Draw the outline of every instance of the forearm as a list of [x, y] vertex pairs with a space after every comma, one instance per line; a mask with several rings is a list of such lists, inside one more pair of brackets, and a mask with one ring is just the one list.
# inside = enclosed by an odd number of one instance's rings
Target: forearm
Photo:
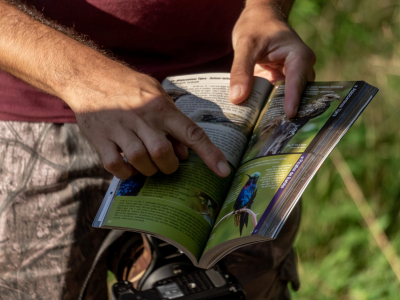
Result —
[[[39, 21], [34, 19], [41, 18], [33, 12], [23, 12], [26, 7], [22, 6], [22, 11], [14, 6], [0, 0], [0, 30], [1, 34], [0, 43], [0, 68], [44, 91], [59, 97], [65, 101], [73, 108], [78, 105], [73, 101], [78, 98], [72, 96], [72, 92], [78, 92], [85, 84], [85, 89], [94, 91], [102, 86], [98, 84], [104, 73], [113, 69], [126, 68], [120, 64], [109, 59], [94, 49], [94, 44], [86, 39], [87, 46], [68, 35], [72, 35], [83, 42], [83, 37], [73, 31], [43, 19]], [[43, 20], [49, 25], [42, 24]], [[51, 27], [58, 27], [57, 30]], [[30, 17], [27, 13], [34, 16]]]
[[[189, 118], [182, 114], [155, 79], [135, 71], [120, 63], [110, 59], [93, 49], [55, 29], [32, 18], [12, 5], [0, 0], [0, 68], [43, 90], [64, 100], [74, 112], [81, 130], [101, 155], [105, 168], [119, 178], [126, 179], [133, 175], [136, 170], [148, 176], [155, 174], [158, 170], [167, 174], [174, 172], [179, 167], [179, 160], [188, 157], [187, 149], [183, 145], [191, 148], [200, 156], [213, 172], [220, 176], [227, 176], [230, 172], [230, 168], [222, 152], [212, 143], [203, 130]], [[130, 164], [128, 164], [121, 158], [122, 151]]]

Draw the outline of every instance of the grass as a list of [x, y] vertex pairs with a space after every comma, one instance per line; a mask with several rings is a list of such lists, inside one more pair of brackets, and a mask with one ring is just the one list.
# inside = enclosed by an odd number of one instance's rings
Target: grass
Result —
[[[343, 157], [344, 164], [350, 168], [356, 184], [348, 188], [343, 183], [343, 165], [333, 164], [332, 159], [328, 158], [308, 187], [303, 196], [303, 213], [302, 222], [296, 242], [301, 283], [300, 291], [292, 294], [294, 299], [320, 300], [327, 299], [400, 299], [400, 282], [383, 251], [378, 245], [372, 233], [387, 237], [390, 246], [395, 251], [393, 260], [398, 260], [400, 252], [400, 132], [398, 123], [400, 118], [400, 3], [396, 0], [375, 1], [369, 0], [335, 0], [331, 1], [313, 0], [298, 0], [293, 7], [290, 20], [292, 26], [317, 55], [316, 72], [318, 81], [345, 80], [364, 80], [380, 89], [373, 101], [339, 144], [337, 150]], [[370, 207], [373, 219], [372, 226], [368, 227], [366, 221], [356, 204], [354, 190], [359, 187], [365, 199], [360, 209]]]

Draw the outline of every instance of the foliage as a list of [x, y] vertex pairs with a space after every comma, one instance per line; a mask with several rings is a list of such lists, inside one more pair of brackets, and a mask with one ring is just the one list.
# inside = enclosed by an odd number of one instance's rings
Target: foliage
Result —
[[[317, 0], [298, 0], [293, 7], [289, 22], [303, 39], [317, 54], [316, 72], [318, 81], [347, 80], [364, 80], [381, 89], [373, 101], [339, 144], [338, 148], [344, 157], [379, 222], [400, 257], [400, 234], [400, 142], [398, 122], [400, 114], [400, 3], [396, 0], [373, 1], [369, 0], [333, 0], [329, 1]], [[358, 299], [399, 299], [400, 283], [385, 257], [374, 240], [357, 208], [346, 189], [340, 176], [329, 158], [321, 168], [307, 189], [303, 197], [303, 217], [301, 226], [296, 242], [301, 282], [300, 292], [292, 293], [294, 299]]]

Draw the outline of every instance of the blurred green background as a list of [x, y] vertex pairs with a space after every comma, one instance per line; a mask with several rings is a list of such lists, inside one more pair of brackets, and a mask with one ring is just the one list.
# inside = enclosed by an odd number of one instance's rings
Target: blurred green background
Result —
[[[347, 80], [364, 80], [380, 89], [378, 94], [353, 126], [321, 168], [304, 193], [302, 222], [296, 242], [296, 248], [301, 284], [300, 291], [292, 293], [294, 299], [400, 299], [400, 215], [400, 125], [400, 0], [334, 0], [330, 1], [312, 0], [296, 0], [289, 20], [292, 26], [317, 55], [316, 72], [318, 81]], [[350, 183], [348, 188], [344, 184], [343, 177]], [[351, 171], [350, 175], [345, 173], [347, 166]], [[355, 181], [350, 181], [354, 175]]]

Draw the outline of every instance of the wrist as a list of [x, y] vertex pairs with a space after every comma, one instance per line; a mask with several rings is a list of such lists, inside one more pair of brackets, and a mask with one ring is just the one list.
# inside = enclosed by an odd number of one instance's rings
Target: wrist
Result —
[[246, 3], [245, 10], [262, 10], [264, 14], [266, 14], [265, 18], [269, 18], [272, 20], [279, 21], [287, 23], [289, 14], [292, 6], [295, 0], [247, 0]]
[[[75, 113], [83, 113], [98, 110], [102, 108], [107, 109], [117, 109], [117, 107], [118, 101], [110, 101], [119, 95], [126, 94], [127, 87], [134, 89], [138, 73], [120, 63], [116, 62], [89, 48], [87, 53], [76, 59], [70, 59], [71, 80], [66, 84], [62, 86], [58, 86], [58, 96], [66, 102]], [[129, 81], [129, 85], [125, 83]]]

